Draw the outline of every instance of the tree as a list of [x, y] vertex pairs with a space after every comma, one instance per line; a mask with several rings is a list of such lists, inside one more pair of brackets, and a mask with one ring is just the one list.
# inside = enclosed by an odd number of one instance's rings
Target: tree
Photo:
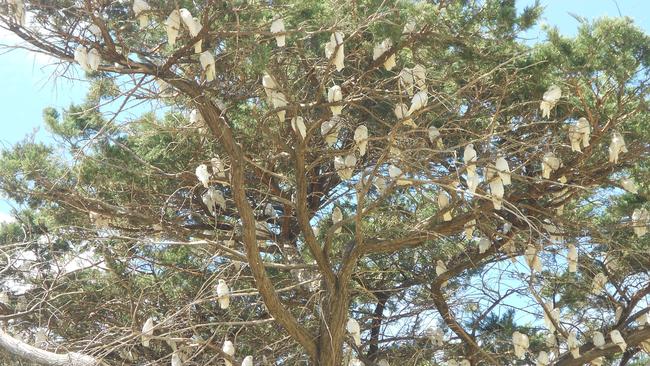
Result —
[[[648, 93], [649, 38], [626, 18], [583, 22], [576, 38], [567, 38], [550, 28], [547, 42], [531, 47], [519, 40], [520, 33], [534, 25], [542, 9], [536, 5], [517, 15], [513, 1], [452, 2], [218, 1], [193, 2], [31, 1], [4, 4], [0, 25], [25, 41], [23, 47], [54, 57], [73, 76], [78, 63], [93, 83], [86, 101], [63, 111], [46, 110], [43, 117], [54, 138], [50, 144], [25, 141], [1, 152], [0, 190], [19, 204], [15, 222], [2, 227], [4, 314], [0, 316], [13, 340], [60, 354], [68, 349], [108, 365], [169, 363], [174, 355], [188, 365], [214, 364], [224, 359], [238, 364], [248, 355], [265, 365], [347, 365], [352, 358], [374, 366], [383, 358], [395, 364], [432, 365], [464, 361], [472, 365], [531, 364], [547, 351], [556, 365], [637, 364], [650, 349], [648, 251], [648, 164], [649, 160]], [[215, 290], [219, 279], [230, 287], [230, 307], [222, 308]], [[515, 357], [512, 341], [516, 331], [528, 337], [522, 361]], [[362, 343], [357, 346], [345, 327], [350, 317], [360, 323]], [[142, 326], [149, 317], [154, 325], [148, 348], [141, 344]], [[628, 345], [623, 352], [607, 335], [618, 329]], [[596, 330], [606, 335], [608, 343], [600, 349], [591, 342]], [[234, 342], [234, 357], [221, 350], [224, 341]], [[21, 358], [50, 365], [27, 352]], [[568, 343], [575, 336], [580, 356]]]

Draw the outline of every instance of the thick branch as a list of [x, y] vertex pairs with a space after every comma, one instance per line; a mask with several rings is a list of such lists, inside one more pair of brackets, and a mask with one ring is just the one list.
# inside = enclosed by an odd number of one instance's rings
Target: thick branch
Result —
[[[621, 352], [620, 348], [616, 345], [612, 343], [607, 343], [603, 349], [595, 348], [592, 343], [584, 344], [580, 349], [580, 353], [582, 356], [578, 358], [572, 358], [570, 354], [567, 353], [561, 357], [555, 365], [558, 366], [579, 366], [584, 365], [597, 358], [604, 356], [606, 357]], [[627, 344], [628, 348], [639, 346], [644, 341], [650, 339], [650, 328], [646, 328], [641, 330], [634, 329], [626, 334], [622, 334]]]
[[240, 145], [236, 142], [231, 130], [221, 110], [217, 107], [196, 87], [186, 81], [176, 79], [172, 79], [167, 81], [190, 97], [194, 99], [200, 112], [214, 136], [221, 142], [231, 159], [231, 183], [233, 199], [240, 215], [242, 226], [242, 239], [244, 244], [249, 265], [261, 296], [269, 312], [284, 329], [299, 343], [303, 346], [312, 359], [316, 358], [317, 351], [313, 336], [303, 327], [282, 303], [273, 285], [266, 272], [257, 246], [256, 223], [254, 213], [246, 195], [244, 174], [245, 166], [244, 153]]
[[40, 365], [57, 366], [88, 366], [101, 365], [100, 361], [91, 356], [73, 352], [65, 354], [59, 354], [43, 350], [32, 346], [24, 342], [18, 340], [12, 337], [0, 329], [0, 351], [13, 355], [22, 360]]
[[500, 365], [501, 363], [496, 360], [492, 355], [481, 348], [476, 342], [473, 337], [464, 330], [460, 324], [456, 321], [447, 304], [438, 283], [434, 283], [432, 287], [432, 298], [440, 314], [445, 322], [453, 332], [457, 334], [469, 347], [472, 352], [471, 358], [475, 358], [477, 354], [481, 354], [485, 360], [489, 361], [489, 365]]

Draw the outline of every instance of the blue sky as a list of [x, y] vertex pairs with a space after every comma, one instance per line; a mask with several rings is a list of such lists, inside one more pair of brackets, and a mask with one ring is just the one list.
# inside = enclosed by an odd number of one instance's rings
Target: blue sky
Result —
[[[3, 117], [0, 121], [0, 146], [6, 147], [23, 139], [26, 135], [34, 133], [37, 140], [47, 140], [47, 134], [42, 123], [42, 110], [48, 106], [63, 108], [83, 100], [87, 86], [81, 81], [51, 76], [61, 71], [55, 66], [46, 66], [53, 61], [41, 55], [30, 54], [22, 49], [8, 53], [0, 53], [0, 80], [4, 81], [5, 87], [0, 89], [0, 108], [3, 112]], [[542, 0], [541, 4], [545, 7], [542, 22], [551, 25], [557, 26], [564, 35], [575, 35], [579, 23], [569, 14], [578, 14], [591, 20], [603, 16], [629, 16], [648, 33], [650, 33], [650, 0]], [[544, 41], [545, 35], [538, 27], [526, 34], [526, 39], [532, 43]], [[9, 203], [0, 199], [0, 222], [10, 209]], [[0, 45], [16, 41], [5, 32], [0, 32]], [[521, 9], [527, 5], [533, 4], [535, 0], [519, 0], [517, 6]], [[77, 76], [82, 74], [77, 72]]]

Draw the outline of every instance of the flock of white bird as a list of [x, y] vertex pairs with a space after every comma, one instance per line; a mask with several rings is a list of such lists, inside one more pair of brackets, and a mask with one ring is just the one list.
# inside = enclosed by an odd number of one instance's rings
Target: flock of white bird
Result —
[[[412, 127], [417, 127], [413, 115], [427, 106], [428, 98], [425, 67], [417, 63], [413, 68], [403, 68], [399, 74], [399, 85], [411, 98], [410, 106], [399, 102], [395, 107], [394, 113], [399, 122]], [[499, 210], [503, 208], [504, 187], [511, 184], [511, 174], [508, 162], [502, 155], [485, 167], [485, 176], [490, 189], [490, 197], [495, 209]], [[343, 180], [352, 179], [358, 160], [355, 153], [365, 156], [368, 146], [369, 131], [365, 125], [360, 125], [354, 132], [355, 149], [352, 154], [334, 157], [334, 168]], [[193, 39], [202, 31], [202, 24], [186, 8], [172, 11], [164, 23], [169, 45], [174, 46], [183, 24]], [[321, 125], [321, 132], [327, 144], [332, 146], [337, 142], [340, 126], [336, 117], [342, 114], [345, 103], [341, 87], [335, 84], [328, 90], [327, 99], [333, 118]], [[217, 208], [226, 210], [226, 201], [221, 191], [210, 187], [211, 175], [206, 164], [201, 164], [196, 169], [196, 177], [207, 190], [203, 197], [203, 202], [215, 216]], [[287, 99], [272, 76], [265, 74], [262, 81], [266, 95], [281, 122], [285, 122]], [[590, 145], [591, 125], [584, 116], [569, 128], [569, 138], [572, 151], [579, 152]], [[343, 32], [334, 32], [325, 46], [325, 55], [339, 72], [345, 67], [344, 38]], [[463, 156], [469, 192], [475, 193], [481, 181], [477, 168], [478, 155], [472, 143], [466, 145]], [[74, 60], [87, 72], [98, 71], [102, 61], [100, 53], [96, 48], [89, 49], [79, 44], [74, 53]], [[216, 78], [215, 58], [210, 51], [202, 51], [202, 40], [197, 40], [193, 47], [208, 82]], [[393, 47], [391, 39], [385, 39], [373, 47], [373, 61], [384, 57], [383, 66], [386, 70], [393, 70], [397, 64], [395, 52], [384, 56]], [[543, 94], [540, 106], [543, 118], [550, 118], [551, 112], [562, 96], [562, 89], [554, 84]], [[640, 237], [647, 233], [650, 214], [645, 208], [634, 209], [631, 219], [635, 234]], [[628, 152], [623, 136], [614, 131], [609, 149], [609, 162], [617, 164], [620, 154]], [[546, 152], [542, 159], [542, 178], [547, 179], [562, 166], [560, 159], [552, 152]], [[133, 10], [141, 29], [149, 25], [148, 12], [152, 9], [145, 0], [133, 0]], [[557, 342], [553, 333], [559, 323], [559, 309], [551, 309], [544, 316], [545, 324], [551, 332], [547, 341], [548, 346], [556, 346]], [[529, 347], [529, 340], [526, 334], [514, 331], [512, 338], [515, 355], [523, 360]], [[286, 46], [286, 31], [283, 19], [277, 16], [272, 22], [269, 32], [274, 33], [277, 47]], [[228, 309], [230, 301], [230, 289], [225, 280], [219, 279], [216, 288], [217, 300], [221, 309]], [[444, 222], [453, 220], [449, 194], [441, 189], [437, 199]], [[538, 272], [542, 270], [537, 247], [531, 243], [524, 252], [531, 269]], [[26, 15], [23, 0], [9, 0], [14, 20], [21, 25], [25, 25]], [[154, 320], [149, 317], [143, 325], [141, 338], [143, 347], [149, 347], [154, 333]], [[389, 177], [398, 185], [407, 185], [411, 184], [399, 167], [391, 164], [388, 168]], [[357, 346], [361, 346], [361, 328], [355, 319], [349, 318], [346, 328]], [[291, 127], [303, 140], [307, 134], [307, 127], [303, 118], [298, 116], [291, 119]], [[567, 259], [570, 273], [577, 271], [578, 255], [575, 245], [569, 244]], [[608, 281], [605, 273], [597, 273], [593, 279], [592, 292], [597, 293], [603, 291]], [[567, 339], [567, 347], [574, 358], [580, 357], [579, 344], [575, 333], [571, 332]], [[428, 128], [428, 137], [439, 149], [444, 147], [440, 132], [434, 125]], [[610, 341], [624, 351], [627, 346], [621, 333], [615, 329], [609, 332]], [[592, 338], [593, 344], [600, 349], [607, 345], [604, 335], [596, 330]], [[545, 351], [540, 351], [536, 360], [536, 366], [546, 366], [550, 364], [550, 355]], [[638, 188], [630, 178], [621, 180], [621, 186], [629, 192], [636, 193]], [[223, 178], [223, 163], [216, 157], [211, 163], [213, 172]], [[227, 339], [223, 345], [223, 353], [235, 357], [235, 346]], [[492, 245], [488, 238], [480, 238], [479, 253], [485, 253]], [[441, 330], [430, 333], [431, 342], [442, 344], [444, 335]], [[438, 259], [435, 270], [437, 276], [441, 276], [448, 271], [446, 264]], [[343, 221], [343, 212], [336, 206], [332, 213], [333, 224]], [[387, 180], [379, 176], [374, 183], [381, 192], [387, 187]], [[171, 359], [172, 366], [182, 366], [182, 360], [178, 353], [174, 352]], [[449, 360], [448, 365], [466, 366], [470, 364], [468, 360]], [[91, 25], [88, 30], [97, 38], [101, 37], [101, 30], [95, 25]], [[413, 33], [417, 25], [411, 21], [404, 27], [404, 33]], [[465, 226], [465, 234], [472, 237], [475, 221]], [[249, 355], [244, 358], [241, 366], [253, 366], [253, 357]], [[354, 357], [348, 366], [360, 366], [364, 364]], [[593, 366], [602, 365], [603, 357], [590, 361]], [[641, 345], [650, 353], [650, 342], [645, 342]], [[388, 366], [387, 360], [380, 360], [378, 365]], [[202, 118], [197, 111], [193, 111], [194, 119]], [[225, 365], [232, 366], [231, 362], [226, 359]], [[334, 232], [341, 233], [340, 225]], [[644, 325], [649, 321], [646, 313]]]

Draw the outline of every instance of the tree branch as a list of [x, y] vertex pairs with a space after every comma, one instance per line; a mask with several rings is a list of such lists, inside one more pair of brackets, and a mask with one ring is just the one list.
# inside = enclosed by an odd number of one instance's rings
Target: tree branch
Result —
[[23, 342], [12, 337], [0, 329], [0, 350], [4, 352], [15, 356], [19, 359], [28, 362], [40, 365], [53, 366], [91, 366], [104, 364], [91, 356], [79, 353], [73, 352], [65, 354], [59, 354], [40, 349]]

